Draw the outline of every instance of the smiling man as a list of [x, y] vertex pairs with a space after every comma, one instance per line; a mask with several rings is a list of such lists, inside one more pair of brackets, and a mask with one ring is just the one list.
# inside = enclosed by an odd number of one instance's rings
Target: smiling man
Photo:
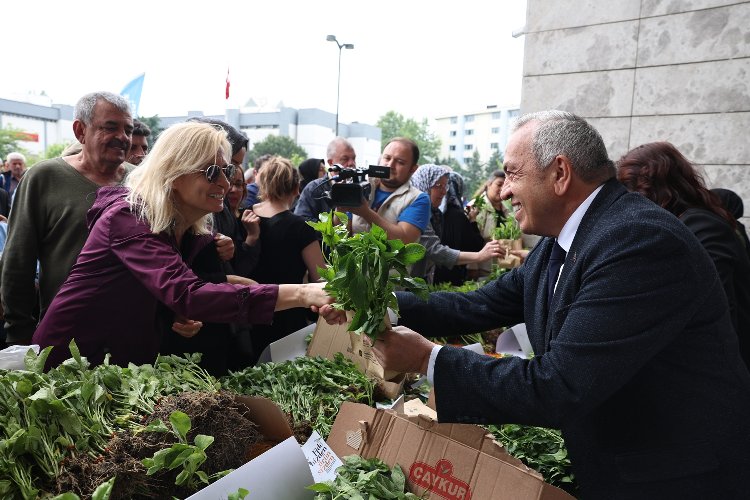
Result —
[[[3, 254], [0, 282], [0, 292], [5, 313], [6, 343], [11, 344], [29, 344], [38, 322], [71, 269], [87, 238], [86, 213], [92, 205], [99, 187], [116, 184], [118, 167], [124, 162], [130, 149], [133, 129], [133, 121], [127, 100], [119, 96], [105, 91], [85, 95], [76, 103], [73, 131], [82, 148], [81, 153], [42, 161], [27, 171], [16, 191], [7, 241]], [[36, 280], [37, 260], [39, 264], [38, 286]]]
[[[750, 483], [750, 375], [741, 358], [726, 299], [715, 267], [697, 239], [676, 217], [619, 184], [599, 133], [583, 119], [565, 111], [544, 111], [520, 117], [506, 148], [503, 198], [511, 200], [522, 231], [544, 236], [527, 257], [526, 262], [472, 293], [436, 292], [424, 303], [409, 293], [397, 292], [401, 323], [375, 343], [374, 350], [385, 369], [426, 374], [433, 382], [439, 422], [490, 424], [515, 423], [561, 429], [583, 498], [608, 499], [661, 498], [746, 498]], [[421, 336], [442, 337], [472, 333], [525, 322], [535, 357], [497, 359], [452, 346], [439, 346]]]
[[364, 200], [361, 206], [349, 209], [353, 213], [352, 224], [353, 233], [367, 232], [374, 223], [386, 231], [389, 239], [399, 239], [406, 243], [417, 242], [429, 223], [431, 213], [429, 196], [411, 185], [410, 178], [418, 167], [419, 149], [416, 143], [408, 138], [399, 137], [391, 140], [384, 148], [380, 158], [380, 165], [390, 167], [390, 177], [385, 179], [370, 179], [371, 189], [369, 200]]

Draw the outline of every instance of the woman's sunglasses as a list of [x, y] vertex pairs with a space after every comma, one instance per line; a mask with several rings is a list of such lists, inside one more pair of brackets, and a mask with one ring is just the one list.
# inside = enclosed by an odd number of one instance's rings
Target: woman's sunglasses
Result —
[[222, 171], [229, 182], [233, 177], [237, 167], [235, 165], [229, 164], [223, 167], [213, 164], [205, 168], [197, 171], [205, 173], [206, 178], [210, 183], [214, 183], [218, 179], [219, 175]]

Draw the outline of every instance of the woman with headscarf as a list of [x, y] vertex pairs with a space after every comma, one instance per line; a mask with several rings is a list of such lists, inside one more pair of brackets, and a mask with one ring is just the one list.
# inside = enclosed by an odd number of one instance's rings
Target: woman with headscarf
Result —
[[626, 153], [617, 163], [617, 179], [630, 191], [638, 192], [678, 217], [694, 234], [713, 260], [728, 300], [732, 322], [739, 339], [740, 351], [746, 364], [750, 367], [750, 261], [734, 231], [736, 220], [722, 205], [718, 196], [706, 188], [702, 177], [693, 166], [670, 142], [655, 142], [639, 146]]
[[456, 265], [485, 262], [502, 255], [503, 250], [497, 241], [489, 241], [479, 252], [468, 252], [448, 247], [440, 242], [440, 238], [443, 228], [443, 215], [439, 208], [448, 188], [448, 178], [450, 171], [448, 167], [431, 164], [427, 164], [419, 167], [411, 177], [411, 184], [418, 189], [429, 195], [432, 209], [432, 215], [430, 223], [420, 237], [419, 242], [426, 248], [426, 253], [423, 259], [412, 266], [411, 271], [411, 276], [424, 278], [429, 284], [433, 282], [435, 266], [440, 265], [449, 269]]
[[[461, 175], [451, 170], [448, 180], [448, 192], [445, 198], [442, 226], [441, 243], [449, 247], [463, 251], [472, 252], [480, 251], [486, 244], [476, 224], [471, 223], [464, 209], [463, 199], [464, 181]], [[457, 286], [463, 284], [467, 279], [467, 272], [466, 265], [456, 265], [452, 268], [441, 266], [436, 266], [434, 278], [434, 283], [450, 283]]]

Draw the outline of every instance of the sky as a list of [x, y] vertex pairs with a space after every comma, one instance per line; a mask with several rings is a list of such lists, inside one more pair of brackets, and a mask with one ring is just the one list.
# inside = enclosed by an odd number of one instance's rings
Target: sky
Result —
[[[278, 103], [295, 108], [318, 108], [335, 114], [336, 109], [339, 50], [335, 42], [326, 42], [326, 35], [335, 35], [340, 42], [354, 44], [354, 50], [341, 50], [339, 116], [342, 123], [358, 122], [372, 124], [391, 109], [417, 121], [485, 109], [487, 105], [512, 106], [520, 105], [524, 37], [512, 38], [512, 32], [525, 26], [526, 0], [345, 0], [182, 0], [134, 0], [119, 3], [97, 0], [0, 1], [4, 45], [0, 75], [0, 98], [22, 100], [27, 95], [45, 93], [55, 103], [73, 105], [85, 93], [101, 90], [119, 93], [126, 84], [141, 73], [146, 73], [139, 111], [141, 116], [182, 116], [191, 111], [222, 115], [227, 108], [241, 108], [252, 98], [261, 109], [274, 109]], [[230, 81], [230, 98], [225, 100], [227, 69]]]

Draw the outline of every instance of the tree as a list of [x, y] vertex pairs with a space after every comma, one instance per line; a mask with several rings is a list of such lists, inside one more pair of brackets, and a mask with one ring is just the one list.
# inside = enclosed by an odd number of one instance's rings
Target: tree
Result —
[[252, 165], [257, 158], [265, 154], [277, 155], [289, 159], [293, 165], [297, 165], [308, 158], [305, 150], [294, 142], [290, 137], [284, 137], [273, 135], [269, 135], [264, 139], [254, 144], [253, 148], [248, 154], [248, 165]]
[[138, 117], [138, 120], [144, 123], [151, 130], [151, 134], [148, 139], [150, 145], [153, 145], [159, 135], [163, 130], [160, 125], [160, 120], [158, 116], [159, 115], [155, 115], [151, 117]]
[[480, 162], [480, 157], [478, 151], [474, 150], [472, 157], [467, 159], [463, 168], [458, 171], [464, 176], [465, 186], [465, 197], [470, 198], [473, 194], [489, 177], [492, 171], [496, 169], [490, 162], [484, 163]]
[[4, 161], [9, 153], [14, 152], [22, 152], [19, 146], [18, 134], [20, 130], [9, 127], [0, 129], [0, 157]]
[[406, 118], [402, 115], [394, 111], [389, 111], [379, 119], [376, 124], [381, 130], [381, 151], [387, 144], [392, 139], [396, 137], [405, 137], [413, 140], [418, 146], [420, 150], [419, 164], [432, 163], [436, 163], [438, 158], [441, 144], [440, 139], [433, 133], [429, 131], [429, 126], [427, 120], [423, 119], [421, 123], [411, 118]]

